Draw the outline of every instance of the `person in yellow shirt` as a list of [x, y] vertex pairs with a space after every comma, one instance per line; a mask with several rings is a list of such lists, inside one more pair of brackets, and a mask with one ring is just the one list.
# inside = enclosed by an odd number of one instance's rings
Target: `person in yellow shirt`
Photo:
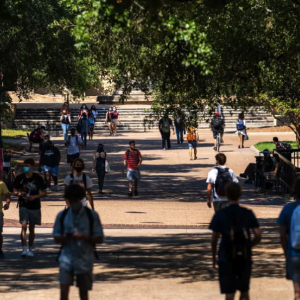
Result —
[[[2, 234], [3, 230], [3, 223], [4, 225], [3, 218], [4, 215], [2, 209], [7, 210], [9, 209], [9, 207], [11, 199], [10, 194], [6, 185], [3, 181], [0, 181], [0, 258], [4, 258], [5, 257], [3, 251], [2, 252], [3, 238]], [[6, 198], [6, 202], [3, 207], [3, 203], [2, 198], [4, 197]]]

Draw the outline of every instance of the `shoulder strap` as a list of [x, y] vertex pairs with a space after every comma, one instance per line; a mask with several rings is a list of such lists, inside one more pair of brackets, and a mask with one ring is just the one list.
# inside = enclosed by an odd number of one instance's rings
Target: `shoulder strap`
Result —
[[70, 184], [72, 184], [74, 180], [74, 176], [72, 172], [70, 175], [69, 175], [72, 180], [71, 179]]
[[[61, 233], [63, 236], [64, 232], [64, 220], [68, 211], [69, 211], [69, 208], [68, 208], [64, 210], [61, 216], [60, 222], [61, 228]], [[60, 247], [60, 249], [56, 258], [57, 263], [59, 260], [59, 258], [61, 254], [61, 252], [63, 248], [63, 243]]]
[[83, 173], [83, 181], [85, 189], [87, 188], [87, 180], [86, 175], [87, 174]]

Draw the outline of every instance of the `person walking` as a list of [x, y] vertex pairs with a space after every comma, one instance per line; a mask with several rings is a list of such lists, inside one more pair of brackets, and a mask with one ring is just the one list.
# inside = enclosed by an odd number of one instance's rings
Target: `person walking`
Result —
[[79, 114], [77, 118], [77, 122], [78, 121], [83, 117], [83, 113], [84, 114], [88, 115], [89, 114], [89, 110], [86, 104], [83, 104], [80, 108]]
[[98, 113], [95, 105], [92, 105], [91, 108], [90, 112], [92, 113], [95, 120], [95, 122], [98, 116]]
[[179, 116], [175, 117], [174, 122], [175, 127], [175, 131], [177, 138], [177, 144], [183, 143], [184, 139], [183, 135], [184, 135], [185, 128], [184, 121], [184, 116], [182, 115], [177, 115]]
[[[6, 185], [3, 181], [0, 181], [0, 259], [5, 257], [3, 250], [2, 251], [3, 245], [3, 234], [2, 236], [4, 222], [4, 218], [3, 209], [6, 210], [8, 210], [10, 205], [11, 199], [11, 197], [8, 189]], [[4, 205], [3, 204], [3, 197], [5, 197], [6, 201]]]
[[225, 124], [225, 122], [223, 118], [221, 118], [220, 114], [217, 112], [214, 117], [211, 121], [210, 127], [213, 133], [214, 143], [214, 150], [217, 151], [217, 137], [219, 133], [220, 135], [220, 142], [223, 143], [224, 143], [223, 139]]
[[129, 189], [128, 196], [130, 197], [134, 196], [132, 190], [134, 185], [134, 195], [138, 197], [138, 183], [140, 180], [140, 171], [139, 169], [142, 163], [142, 156], [140, 152], [140, 151], [135, 148], [135, 141], [130, 141], [129, 144], [130, 148], [125, 152], [124, 157], [123, 168], [122, 173], [125, 174], [125, 169], [127, 166], [127, 177], [129, 181]]
[[162, 146], [163, 150], [166, 150], [166, 141], [167, 143], [168, 149], [172, 148], [171, 147], [170, 139], [171, 129], [173, 130], [173, 134], [175, 134], [174, 129], [174, 127], [172, 121], [168, 116], [168, 113], [165, 113], [164, 117], [159, 121], [159, 129], [161, 134], [162, 140]]
[[246, 134], [246, 123], [244, 119], [244, 115], [245, 114], [241, 113], [239, 114], [239, 118], [236, 123], [237, 132], [239, 139], [239, 143], [238, 148], [244, 148], [244, 142]]
[[228, 205], [228, 201], [226, 197], [226, 185], [230, 183], [230, 182], [234, 182], [238, 183], [238, 179], [232, 170], [226, 167], [226, 159], [227, 161], [226, 155], [222, 153], [218, 153], [215, 157], [216, 161], [216, 167], [209, 171], [207, 181], [206, 180], [207, 186], [207, 205], [210, 209], [213, 205], [215, 212], [222, 209]]
[[92, 112], [90, 112], [88, 118], [88, 119], [90, 123], [90, 128], [88, 132], [89, 136], [89, 140], [92, 140], [93, 139], [94, 131], [95, 124], [95, 120], [94, 116]]
[[51, 176], [52, 176], [54, 183], [54, 184], [56, 191], [57, 191], [61, 190], [58, 184], [58, 178], [59, 166], [61, 158], [61, 156], [60, 152], [58, 148], [54, 146], [53, 142], [49, 140], [46, 144], [41, 153], [40, 158], [40, 164], [39, 169], [43, 171], [45, 176], [47, 189], [46, 188], [47, 192], [51, 192]]
[[116, 107], [114, 105], [112, 112], [110, 113], [111, 125], [112, 135], [115, 136], [116, 136], [117, 131], [117, 127], [120, 122], [120, 116], [118, 112], [117, 111]]
[[66, 111], [68, 115], [72, 116], [71, 115], [71, 111], [69, 105], [69, 103], [68, 102], [64, 102], [64, 103], [61, 108], [60, 110], [60, 114], [62, 114], [64, 110], [65, 111]]
[[86, 192], [86, 197], [83, 198], [82, 201], [83, 206], [87, 206], [88, 202], [89, 202], [91, 208], [94, 209], [94, 203], [91, 189], [93, 185], [91, 178], [82, 171], [85, 169], [85, 164], [83, 160], [80, 158], [76, 158], [73, 162], [72, 166], [73, 172], [66, 177], [64, 181], [65, 188], [71, 184], [77, 184], [84, 188]]
[[106, 172], [106, 164], [108, 160], [107, 154], [104, 150], [104, 148], [103, 144], [98, 144], [98, 147], [96, 152], [94, 156], [92, 173], [93, 172], [94, 174], [96, 172], [98, 179], [98, 185], [99, 189], [98, 193], [100, 194], [104, 194], [103, 191], [104, 180]]
[[79, 136], [75, 134], [77, 129], [73, 128], [71, 130], [71, 135], [69, 136], [67, 141], [65, 145], [67, 146], [67, 163], [71, 164], [70, 165], [70, 167], [72, 167], [73, 161], [78, 158], [79, 158], [80, 154], [80, 146], [84, 145], [83, 144], [82, 140]]
[[88, 119], [86, 114], [84, 113], [83, 113], [81, 121], [81, 138], [84, 144], [85, 147], [87, 144], [87, 135], [90, 129], [91, 125], [90, 120]]
[[[189, 150], [190, 160], [196, 160], [197, 158], [197, 146], [199, 143], [199, 137], [198, 130], [195, 123], [192, 123], [190, 127], [188, 128], [187, 137]], [[194, 152], [194, 156], [193, 154]]]
[[293, 281], [295, 300], [300, 300], [300, 253], [299, 232], [298, 230], [300, 222], [299, 212], [300, 204], [300, 178], [296, 178], [293, 188], [293, 196], [295, 200], [294, 202], [286, 204], [283, 208], [281, 212], [277, 221], [280, 227], [280, 241], [284, 254], [286, 262], [286, 279]]
[[111, 107], [110, 106], [106, 114], [106, 116], [105, 123], [108, 124], [109, 128], [110, 136], [112, 136], [113, 135], [111, 123], [111, 113], [113, 108]]
[[[239, 300], [249, 300], [250, 281], [252, 268], [252, 248], [258, 244], [261, 240], [261, 233], [258, 221], [252, 211], [239, 205], [239, 200], [242, 194], [242, 188], [240, 184], [232, 182], [226, 186], [226, 193], [229, 205], [225, 208], [216, 212], [210, 224], [209, 229], [213, 230], [212, 237], [212, 255], [214, 268], [218, 265], [219, 281], [221, 293], [226, 295], [224, 300], [234, 300], [236, 291], [239, 290], [241, 294]], [[222, 236], [218, 254], [218, 264], [216, 257], [218, 240]], [[252, 233], [255, 235], [252, 240]]]
[[[41, 225], [41, 198], [45, 198], [47, 196], [46, 185], [42, 177], [39, 175], [33, 172], [34, 166], [34, 160], [30, 158], [24, 160], [23, 169], [24, 173], [17, 176], [14, 182], [14, 195], [18, 196], [19, 216], [19, 220], [22, 228], [21, 231], [21, 240], [23, 249], [21, 255], [22, 258], [31, 257], [35, 256], [32, 250], [34, 244], [35, 234], [35, 225]], [[27, 227], [29, 223], [29, 248], [27, 252]]]
[[62, 112], [60, 117], [61, 125], [63, 132], [64, 140], [66, 141], [68, 137], [68, 133], [71, 122], [71, 116], [65, 108]]
[[30, 133], [30, 139], [32, 143], [37, 143], [42, 144], [44, 140], [44, 138], [45, 126], [40, 126], [34, 130]]
[[83, 206], [82, 201], [85, 197], [85, 191], [80, 185], [72, 184], [66, 188], [64, 196], [65, 200], [69, 203], [70, 207], [62, 211], [57, 216], [54, 225], [53, 232], [54, 242], [62, 246], [58, 259], [59, 264], [60, 300], [68, 300], [70, 287], [73, 283], [75, 275], [76, 277], [76, 284], [79, 289], [79, 295], [81, 300], [88, 300], [88, 291], [92, 290], [93, 280], [93, 265], [96, 257], [96, 244], [102, 244], [104, 235], [99, 216], [95, 211]]

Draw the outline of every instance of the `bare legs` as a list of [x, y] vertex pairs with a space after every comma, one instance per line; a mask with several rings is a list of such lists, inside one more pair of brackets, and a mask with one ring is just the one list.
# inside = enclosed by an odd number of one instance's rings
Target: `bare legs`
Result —
[[242, 134], [238, 134], [239, 140], [239, 147], [242, 147], [243, 149], [244, 145], [244, 135]]
[[[21, 242], [23, 247], [25, 247], [27, 244], [27, 224], [25, 223], [22, 224], [21, 235]], [[35, 236], [35, 225], [29, 225], [29, 247], [33, 247]]]

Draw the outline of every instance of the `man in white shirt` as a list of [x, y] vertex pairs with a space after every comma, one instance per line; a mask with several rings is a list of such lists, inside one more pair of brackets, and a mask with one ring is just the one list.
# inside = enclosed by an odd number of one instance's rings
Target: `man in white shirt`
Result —
[[227, 206], [228, 204], [228, 200], [225, 192], [226, 184], [230, 182], [238, 182], [237, 178], [233, 171], [225, 166], [227, 157], [222, 153], [218, 153], [215, 157], [217, 166], [212, 169], [208, 174], [207, 182], [207, 205], [210, 209], [213, 203], [214, 208], [215, 212]]
[[81, 200], [81, 202], [83, 206], [87, 206], [88, 202], [89, 202], [91, 208], [94, 209], [94, 204], [91, 189], [93, 185], [92, 181], [89, 176], [86, 175], [83, 171], [85, 167], [84, 161], [80, 158], [76, 158], [78, 159], [75, 159], [72, 166], [73, 172], [66, 177], [64, 181], [65, 188], [69, 186], [71, 184], [77, 184], [84, 188], [86, 192], [86, 197]]
[[71, 130], [71, 135], [69, 136], [65, 145], [68, 147], [67, 150], [67, 163], [70, 163], [71, 168], [72, 167], [73, 161], [78, 158], [79, 158], [80, 154], [80, 146], [84, 145], [83, 144], [82, 140], [79, 136], [75, 134], [77, 129], [73, 128]]

